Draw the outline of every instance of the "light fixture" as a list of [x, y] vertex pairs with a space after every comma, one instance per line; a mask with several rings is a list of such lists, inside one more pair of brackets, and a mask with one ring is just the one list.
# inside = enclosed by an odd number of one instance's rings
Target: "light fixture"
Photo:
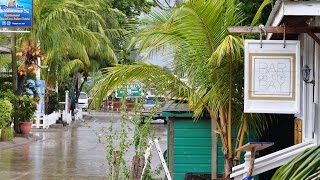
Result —
[[307, 66], [309, 65], [304, 65], [302, 69], [300, 70], [302, 70], [303, 78], [304, 82], [306, 83], [310, 83], [315, 84], [315, 81], [313, 80], [309, 81], [310, 75], [310, 73], [311, 69]]

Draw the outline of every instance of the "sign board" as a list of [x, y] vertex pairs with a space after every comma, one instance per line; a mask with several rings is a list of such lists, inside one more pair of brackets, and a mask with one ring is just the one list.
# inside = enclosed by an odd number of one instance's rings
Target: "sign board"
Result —
[[[45, 81], [43, 80], [34, 80], [28, 79], [30, 80], [27, 80], [28, 87], [32, 87], [36, 88], [37, 93], [40, 99], [38, 103], [37, 102], [37, 107], [36, 114], [40, 116], [43, 116], [45, 112], [45, 103], [44, 98], [45, 100]], [[31, 89], [27, 89], [26, 94], [29, 95], [33, 96], [34, 95]]]
[[0, 0], [0, 28], [16, 27], [19, 28], [31, 28], [32, 26], [33, 12], [33, 0]]
[[299, 97], [300, 93], [300, 41], [291, 41], [287, 40], [285, 46], [283, 40], [267, 40], [260, 42], [260, 40], [245, 40], [245, 77], [244, 112], [249, 113], [277, 113], [294, 114], [299, 113], [300, 109], [299, 105], [300, 101]]
[[116, 92], [116, 96], [117, 98], [121, 98], [125, 95], [123, 94], [126, 93], [126, 97], [140, 97], [142, 94], [142, 88], [141, 84], [135, 83], [129, 83], [131, 84], [126, 84], [123, 86], [119, 88], [118, 89]]

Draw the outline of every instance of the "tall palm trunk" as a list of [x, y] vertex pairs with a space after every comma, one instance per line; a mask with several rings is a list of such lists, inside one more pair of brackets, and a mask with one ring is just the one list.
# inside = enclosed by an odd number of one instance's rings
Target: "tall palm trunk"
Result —
[[231, 173], [232, 171], [233, 163], [233, 159], [228, 157], [229, 156], [224, 156], [224, 179], [229, 180], [230, 178]]
[[13, 92], [16, 93], [17, 93], [18, 85], [17, 71], [17, 67], [16, 50], [16, 34], [13, 32], [11, 35], [11, 49], [12, 65], [12, 76]]
[[[224, 161], [224, 178], [226, 179], [230, 179], [230, 176], [232, 168], [232, 152], [230, 151], [229, 144], [229, 129], [230, 125], [229, 123], [229, 119], [226, 113], [226, 109], [225, 108], [221, 108], [220, 113], [220, 119], [222, 127], [222, 134], [219, 138], [224, 139], [224, 144], [222, 144], [223, 149]], [[231, 153], [231, 158], [230, 156]]]
[[226, 131], [224, 135], [227, 140], [227, 153], [224, 154], [224, 173], [225, 179], [230, 179], [231, 171], [232, 173], [233, 162], [232, 143], [232, 100], [233, 81], [231, 80], [233, 79], [232, 72], [233, 69], [232, 60], [233, 59], [230, 54], [228, 54], [229, 66], [229, 89], [228, 106], [228, 110], [227, 121], [225, 124], [226, 127], [223, 129]]

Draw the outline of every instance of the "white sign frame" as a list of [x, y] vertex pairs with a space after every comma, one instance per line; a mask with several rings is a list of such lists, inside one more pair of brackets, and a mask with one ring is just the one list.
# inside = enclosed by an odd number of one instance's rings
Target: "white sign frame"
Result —
[[264, 113], [287, 114], [295, 114], [300, 113], [300, 70], [301, 72], [300, 63], [300, 41], [292, 40], [286, 40], [284, 45], [284, 40], [263, 40], [262, 43], [258, 40], [245, 40], [245, 74], [244, 97], [244, 113]]

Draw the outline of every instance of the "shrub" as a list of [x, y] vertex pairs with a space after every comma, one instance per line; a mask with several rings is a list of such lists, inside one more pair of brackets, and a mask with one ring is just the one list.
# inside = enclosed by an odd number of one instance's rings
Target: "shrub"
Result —
[[12, 113], [12, 117], [16, 117], [14, 115], [16, 114], [14, 113], [19, 111], [19, 107], [18, 96], [13, 93], [13, 92], [9, 90], [7, 91], [0, 91], [0, 99], [4, 99], [8, 100], [12, 103], [13, 107]]
[[15, 117], [19, 120], [17, 121], [24, 122], [32, 122], [34, 114], [37, 109], [37, 105], [32, 98], [31, 98], [27, 96], [19, 96], [18, 99], [18, 110], [19, 111], [15, 112]]
[[11, 117], [13, 108], [12, 103], [8, 100], [4, 99], [0, 99], [0, 129], [4, 128], [5, 127], [9, 126], [12, 121], [12, 118]]
[[3, 128], [1, 132], [1, 141], [9, 141], [13, 140], [14, 136], [14, 132], [12, 128], [10, 127], [5, 127], [7, 128]]

